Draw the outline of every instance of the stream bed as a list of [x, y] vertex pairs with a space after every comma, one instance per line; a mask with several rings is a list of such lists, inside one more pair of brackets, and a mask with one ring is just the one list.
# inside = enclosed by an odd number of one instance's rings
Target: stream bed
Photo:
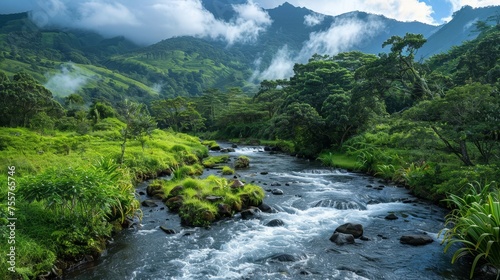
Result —
[[[272, 154], [257, 146], [237, 147], [235, 152], [229, 153], [232, 163], [240, 154], [250, 157], [250, 168], [237, 171], [238, 179], [256, 184], [267, 190], [264, 202], [278, 211], [274, 213], [262, 213], [255, 219], [243, 220], [238, 213], [233, 218], [216, 222], [209, 228], [188, 228], [180, 226], [180, 218], [171, 212], [160, 202], [158, 207], [143, 208], [144, 216], [140, 225], [123, 231], [114, 237], [106, 252], [96, 262], [71, 272], [65, 279], [105, 279], [109, 280], [140, 279], [468, 279], [468, 265], [451, 264], [451, 253], [445, 254], [437, 234], [443, 227], [446, 210], [411, 196], [406, 189], [386, 184], [373, 177], [341, 170], [323, 167], [318, 163], [281, 154]], [[346, 222], [363, 224], [366, 241], [356, 239], [355, 244], [337, 245], [329, 240], [335, 229]], [[399, 243], [400, 236], [408, 234], [425, 234], [433, 238], [434, 242], [424, 246], [412, 246]], [[275, 227], [265, 226], [268, 222], [275, 219], [281, 220], [285, 225]], [[176, 230], [175, 234], [167, 235], [159, 227], [164, 226]], [[283, 195], [272, 195], [273, 188], [283, 190]], [[146, 190], [147, 181], [137, 187], [138, 192]], [[390, 213], [397, 215], [397, 220], [384, 219]], [[214, 174], [216, 170], [209, 170], [203, 176]], [[141, 201], [149, 198], [141, 194]]]

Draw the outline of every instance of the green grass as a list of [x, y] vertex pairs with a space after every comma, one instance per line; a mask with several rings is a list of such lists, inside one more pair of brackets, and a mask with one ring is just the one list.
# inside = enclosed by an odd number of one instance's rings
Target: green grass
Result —
[[323, 165], [332, 167], [341, 168], [349, 170], [356, 170], [359, 166], [357, 161], [355, 157], [346, 154], [326, 152], [322, 154], [317, 158], [322, 162]]
[[[115, 139], [120, 125], [102, 125], [103, 130], [93, 132], [88, 135], [79, 135], [73, 132], [48, 131], [44, 136], [25, 128], [0, 128], [0, 166], [12, 166], [16, 168], [15, 178], [19, 187], [16, 191], [16, 217], [21, 225], [30, 225], [17, 228], [16, 234], [16, 247], [19, 257], [16, 262], [16, 273], [9, 274], [6, 262], [0, 263], [0, 274], [15, 279], [21, 278], [32, 279], [51, 270], [57, 258], [65, 263], [86, 254], [96, 254], [104, 248], [105, 240], [110, 236], [115, 225], [124, 221], [124, 217], [135, 215], [139, 205], [134, 195], [133, 183], [169, 170], [186, 170], [187, 175], [201, 174], [203, 167], [199, 164], [185, 165], [194, 159], [198, 160], [208, 155], [208, 149], [200, 143], [199, 138], [169, 131], [154, 130], [151, 136], [147, 140], [143, 151], [140, 141], [129, 140], [125, 154], [124, 166], [115, 167], [121, 151], [119, 139]], [[0, 204], [0, 234], [3, 238], [7, 236], [7, 204]], [[0, 201], [7, 201], [7, 188], [0, 188]], [[3, 253], [9, 251], [9, 244], [1, 242], [0, 249]], [[3, 182], [7, 182], [6, 171], [0, 177]]]

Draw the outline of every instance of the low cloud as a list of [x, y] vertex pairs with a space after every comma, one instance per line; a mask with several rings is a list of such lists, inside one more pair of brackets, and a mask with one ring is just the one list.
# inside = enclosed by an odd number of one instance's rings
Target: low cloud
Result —
[[[289, 51], [288, 46], [285, 45], [275, 54], [269, 66], [265, 70], [261, 72], [258, 70], [254, 71], [252, 80], [255, 81], [272, 80], [281, 79], [293, 76], [293, 67], [296, 61], [296, 57]], [[258, 59], [256, 65], [260, 67], [260, 59]]]
[[298, 54], [294, 54], [285, 46], [276, 53], [268, 67], [262, 71], [256, 70], [253, 76], [255, 81], [261, 81], [267, 79], [279, 79], [288, 78], [293, 75], [293, 67], [295, 63], [306, 63], [314, 54], [327, 55], [335, 55], [341, 52], [350, 50], [355, 46], [375, 36], [384, 29], [384, 24], [374, 17], [364, 21], [354, 18], [349, 18], [339, 19], [332, 23], [329, 29], [325, 31], [311, 33], [308, 41], [304, 42], [303, 46]]
[[260, 33], [266, 29], [272, 22], [268, 14], [251, 0], [245, 4], [233, 5], [235, 17], [229, 21], [220, 20], [204, 8], [200, 0], [145, 0], [141, 1], [131, 0], [78, 0], [72, 1], [51, 0], [47, 1], [37, 1], [37, 5], [32, 10], [31, 17], [35, 23], [42, 27], [49, 27], [53, 26], [79, 28], [95, 31], [104, 36], [124, 36], [140, 44], [152, 44], [161, 40], [177, 36], [187, 36], [206, 37], [225, 40], [229, 44], [252, 41], [256, 39]]
[[304, 24], [311, 27], [314, 26], [321, 24], [324, 21], [325, 15], [314, 13], [315, 14], [311, 14], [304, 16]]
[[90, 78], [83, 72], [81, 68], [72, 63], [67, 63], [62, 65], [58, 73], [51, 75], [52, 76], [47, 75], [48, 81], [43, 85], [52, 92], [55, 96], [65, 97], [76, 92], [88, 83]]

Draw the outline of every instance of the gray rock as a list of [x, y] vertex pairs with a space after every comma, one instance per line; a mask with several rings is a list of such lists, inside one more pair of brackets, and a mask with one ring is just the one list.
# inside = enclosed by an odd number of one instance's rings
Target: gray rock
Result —
[[170, 229], [164, 226], [160, 226], [161, 231], [162, 230], [167, 234], [176, 234], [176, 231], [174, 229]]
[[385, 217], [385, 219], [390, 220], [396, 220], [399, 218], [393, 213], [390, 214]]
[[272, 194], [277, 195], [282, 195], [284, 194], [283, 190], [279, 189], [273, 189], [271, 192]]
[[353, 235], [351, 234], [347, 234], [336, 232], [330, 237], [330, 241], [335, 243], [338, 245], [350, 244], [354, 244], [355, 243], [355, 239]]
[[405, 244], [416, 246], [420, 246], [428, 244], [433, 242], [433, 240], [430, 236], [426, 235], [403, 235], [400, 239], [400, 243]]
[[242, 211], [241, 214], [242, 219], [246, 219], [245, 220], [257, 218], [259, 217], [261, 212], [258, 208], [253, 207]]
[[272, 220], [266, 224], [266, 226], [271, 227], [278, 227], [283, 226], [286, 224], [280, 219], [274, 219]]
[[150, 200], [144, 200], [141, 204], [143, 205], [141, 206], [148, 207], [156, 207], [158, 206], [154, 201]]
[[352, 234], [354, 238], [358, 238], [362, 236], [363, 236], [363, 227], [361, 224], [357, 224], [347, 223], [338, 227], [334, 232], [335, 233], [337, 233]]

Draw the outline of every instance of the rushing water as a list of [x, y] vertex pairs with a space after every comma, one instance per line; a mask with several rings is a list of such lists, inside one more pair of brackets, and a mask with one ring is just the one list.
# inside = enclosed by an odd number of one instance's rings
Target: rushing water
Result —
[[[275, 213], [262, 213], [257, 219], [243, 220], [237, 214], [234, 218], [217, 222], [209, 228], [183, 228], [176, 214], [169, 213], [166, 207], [143, 208], [144, 216], [140, 227], [128, 229], [117, 235], [107, 251], [94, 265], [72, 272], [66, 279], [280, 279], [468, 279], [467, 265], [450, 265], [451, 254], [444, 254], [437, 233], [443, 227], [445, 210], [411, 197], [405, 189], [387, 185], [379, 191], [376, 187], [383, 184], [371, 177], [339, 170], [325, 168], [315, 163], [281, 154], [272, 155], [259, 147], [243, 147], [230, 154], [232, 161], [239, 155], [247, 155], [251, 161], [251, 168], [237, 172], [240, 179], [257, 184], [268, 190], [278, 188], [284, 191], [284, 195], [274, 195], [268, 191], [264, 202], [279, 210]], [[348, 222], [362, 224], [367, 241], [356, 239], [356, 243], [339, 246], [328, 240], [338, 226]], [[418, 234], [426, 233], [435, 240], [429, 245], [417, 247], [401, 244], [398, 239], [405, 234]], [[269, 227], [265, 224], [274, 219], [281, 219], [285, 225], [280, 227]], [[176, 230], [177, 234], [167, 235], [160, 229], [162, 225]], [[385, 220], [389, 213], [397, 214], [398, 220]], [[144, 189], [147, 182], [139, 186], [138, 190]], [[204, 176], [214, 172], [209, 170]]]

